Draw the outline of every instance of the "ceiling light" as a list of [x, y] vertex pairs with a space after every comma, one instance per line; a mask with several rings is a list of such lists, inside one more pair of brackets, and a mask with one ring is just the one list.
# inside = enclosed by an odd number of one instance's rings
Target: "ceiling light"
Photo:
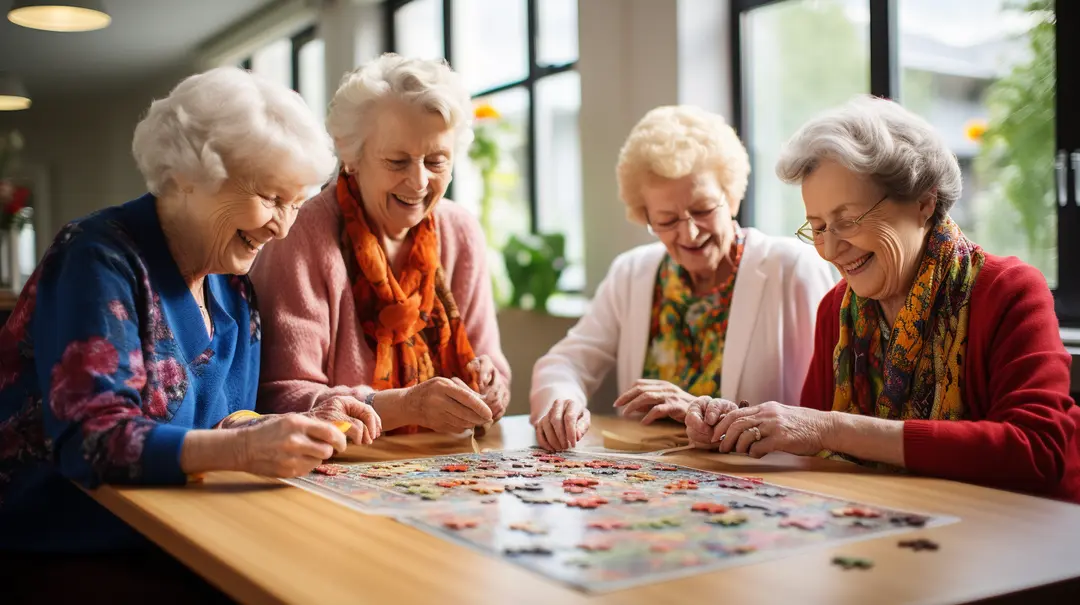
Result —
[[15, 0], [7, 18], [15, 24], [35, 29], [64, 32], [77, 32], [94, 30], [104, 28], [110, 24], [111, 18], [105, 10], [100, 0]]
[[28, 109], [31, 105], [31, 101], [20, 79], [14, 74], [6, 72], [0, 72], [0, 111], [8, 111]]

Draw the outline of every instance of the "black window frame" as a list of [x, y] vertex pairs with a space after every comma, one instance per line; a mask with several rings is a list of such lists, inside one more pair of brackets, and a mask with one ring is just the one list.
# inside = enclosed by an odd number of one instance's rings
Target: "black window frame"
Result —
[[[300, 63], [299, 58], [300, 52], [304, 45], [318, 38], [316, 25], [312, 24], [290, 37], [290, 62], [291, 60], [290, 86], [292, 90], [299, 92], [300, 84]], [[252, 70], [252, 56], [248, 56], [241, 61], [239, 65], [242, 69]]]
[[[527, 189], [530, 232], [534, 234], [539, 233], [539, 202], [536, 153], [537, 139], [537, 127], [536, 88], [539, 81], [548, 77], [577, 69], [578, 60], [552, 65], [540, 64], [538, 54], [539, 28], [539, 0], [527, 0], [527, 47], [529, 69], [525, 78], [505, 83], [470, 95], [475, 99], [521, 87], [526, 89], [528, 97], [528, 110], [526, 120], [525, 145]], [[384, 0], [384, 31], [386, 51], [395, 52], [397, 48], [395, 15], [397, 10], [416, 0]], [[453, 10], [454, 0], [442, 0], [443, 57], [453, 67]]]
[[[1058, 274], [1057, 285], [1053, 291], [1057, 315], [1061, 326], [1080, 327], [1080, 269], [1074, 268], [1080, 265], [1080, 114], [1073, 109], [1080, 106], [1080, 74], [1074, 64], [1080, 53], [1080, 37], [1074, 34], [1080, 30], [1080, 4], [1074, 0], [1055, 0], [1056, 24], [1056, 110], [1055, 119], [1056, 139], [1055, 152], [1062, 163], [1058, 169], [1064, 173], [1065, 203], [1058, 205], [1057, 230]], [[893, 99], [899, 91], [898, 24], [898, 0], [866, 0], [869, 8], [870, 95]], [[730, 7], [731, 36], [730, 42], [733, 101], [733, 121], [742, 139], [750, 146], [753, 135], [749, 126], [747, 107], [747, 77], [742, 45], [744, 16], [753, 9], [790, 0], [731, 0]], [[737, 217], [743, 224], [752, 225], [755, 216], [752, 180]], [[754, 170], [771, 170], [771, 167], [754, 167]]]

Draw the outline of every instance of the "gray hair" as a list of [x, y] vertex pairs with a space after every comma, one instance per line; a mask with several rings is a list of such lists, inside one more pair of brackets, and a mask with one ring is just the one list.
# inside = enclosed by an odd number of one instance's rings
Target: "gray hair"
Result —
[[935, 214], [936, 219], [942, 219], [962, 194], [962, 178], [958, 161], [940, 136], [927, 121], [892, 101], [864, 95], [855, 98], [841, 106], [822, 113], [801, 127], [784, 146], [776, 167], [777, 176], [786, 183], [797, 184], [810, 175], [823, 159], [834, 160], [853, 172], [869, 176], [898, 201], [914, 202], [931, 191], [936, 191], [937, 204]]
[[442, 59], [425, 60], [402, 57], [393, 53], [387, 53], [355, 70], [345, 74], [329, 105], [327, 127], [341, 161], [347, 164], [356, 161], [360, 156], [364, 142], [372, 126], [370, 108], [379, 99], [393, 98], [409, 104], [413, 104], [440, 115], [448, 126], [456, 131], [455, 141], [456, 153], [462, 153], [473, 140], [471, 98], [459, 75]]
[[304, 184], [320, 185], [334, 172], [335, 164], [331, 141], [301, 97], [286, 87], [236, 67], [220, 67], [183, 79], [165, 99], [155, 100], [135, 129], [132, 146], [133, 155], [151, 193], [161, 195], [174, 186], [176, 177], [181, 176], [215, 192], [233, 171], [252, 176], [284, 166]]

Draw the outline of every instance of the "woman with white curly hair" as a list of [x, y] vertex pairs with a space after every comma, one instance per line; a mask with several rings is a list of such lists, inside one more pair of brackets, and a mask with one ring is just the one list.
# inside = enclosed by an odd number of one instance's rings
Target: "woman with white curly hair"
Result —
[[623, 416], [639, 418], [646, 424], [667, 417], [683, 423], [691, 403], [698, 398], [759, 401], [798, 397], [811, 356], [815, 308], [835, 281], [826, 263], [790, 238], [771, 237], [734, 221], [747, 186], [750, 169], [746, 149], [722, 117], [688, 105], [654, 108], [633, 128], [620, 153], [617, 170], [620, 194], [630, 221], [646, 226], [660, 241], [630, 250], [615, 259], [586, 316], [534, 366], [530, 403], [538, 444], [552, 450], [573, 448], [590, 426], [587, 400], [614, 366], [621, 394], [613, 405]]
[[501, 351], [483, 235], [477, 220], [466, 209], [442, 198], [451, 180], [455, 160], [471, 143], [472, 102], [460, 78], [443, 61], [411, 59], [388, 53], [345, 75], [330, 104], [327, 124], [342, 166], [338, 178], [304, 206], [291, 237], [267, 248], [252, 274], [265, 311], [264, 336], [268, 349], [282, 352], [265, 357], [259, 405], [271, 411], [306, 411], [332, 400], [374, 406], [388, 432], [409, 433], [424, 429], [456, 434], [500, 419], [508, 404], [510, 369]]
[[[347, 436], [366, 442], [378, 435], [378, 417], [368, 408], [324, 408], [313, 414], [259, 417], [255, 412], [260, 361], [260, 319], [247, 273], [265, 242], [286, 237], [307, 191], [325, 180], [335, 166], [330, 141], [297, 93], [239, 69], [219, 68], [182, 80], [166, 98], [155, 101], [134, 131], [133, 154], [150, 192], [137, 199], [90, 215], [64, 226], [24, 289], [0, 336], [0, 553], [82, 553], [125, 552], [146, 546], [141, 537], [69, 481], [91, 488], [103, 483], [182, 484], [208, 470], [240, 470], [270, 476], [302, 475], [346, 445], [346, 435], [328, 420], [352, 419]], [[34, 596], [50, 602], [45, 592], [61, 585], [38, 586]], [[56, 558], [41, 562], [41, 569], [58, 569]]]
[[834, 457], [877, 466], [1080, 501], [1080, 411], [1069, 396], [1070, 358], [1060, 338], [1051, 292], [1039, 271], [1015, 258], [994, 257], [968, 239], [948, 215], [961, 193], [961, 172], [955, 156], [927, 122], [892, 101], [861, 96], [808, 122], [787, 143], [776, 168], [786, 182], [801, 184], [807, 219], [798, 235], [841, 271], [845, 279], [824, 298], [819, 309], [813, 359], [802, 395], [728, 412], [723, 419], [707, 418], [707, 404], [688, 418], [688, 433], [695, 442], [758, 456], [774, 451]]

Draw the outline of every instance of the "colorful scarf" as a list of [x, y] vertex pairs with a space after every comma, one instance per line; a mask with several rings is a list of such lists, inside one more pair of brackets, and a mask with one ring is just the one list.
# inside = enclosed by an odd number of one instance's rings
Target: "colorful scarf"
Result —
[[971, 295], [976, 279], [985, 259], [982, 249], [967, 239], [954, 222], [946, 217], [932, 230], [912, 288], [887, 337], [883, 335], [880, 305], [876, 301], [859, 297], [848, 287], [840, 312], [840, 336], [834, 352], [834, 393], [833, 410], [890, 419], [958, 420], [965, 417], [963, 364], [965, 360]]
[[339, 174], [336, 193], [359, 272], [352, 286], [362, 329], [366, 336], [375, 342], [375, 368], [372, 386], [377, 390], [410, 387], [437, 376], [462, 378], [474, 390], [478, 387], [464, 369], [475, 356], [444, 276], [439, 257], [439, 240], [434, 216], [430, 214], [411, 230], [412, 244], [405, 266], [397, 277], [391, 269], [384, 249], [369, 228], [355, 180], [344, 173]]
[[725, 339], [737, 272], [744, 248], [745, 238], [743, 232], [736, 225], [736, 240], [732, 245], [733, 270], [727, 279], [713, 290], [701, 296], [694, 295], [692, 283], [688, 272], [666, 255], [659, 269], [654, 290], [650, 332], [651, 337], [642, 377], [667, 381], [695, 396], [719, 396]]

